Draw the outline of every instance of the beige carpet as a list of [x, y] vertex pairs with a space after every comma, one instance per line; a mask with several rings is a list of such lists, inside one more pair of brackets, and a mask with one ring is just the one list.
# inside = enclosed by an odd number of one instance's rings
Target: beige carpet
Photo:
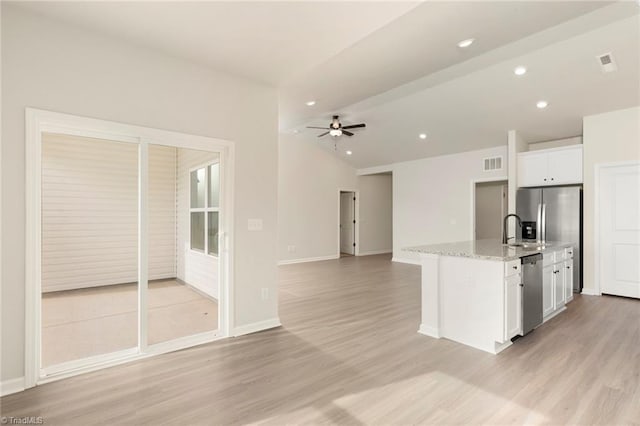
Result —
[[[137, 283], [56, 292], [42, 294], [42, 365], [45, 367], [65, 362], [137, 347], [137, 314]], [[149, 326], [148, 335], [149, 345], [203, 332], [216, 330], [218, 325], [218, 315], [217, 302], [174, 280], [164, 280], [149, 283]]]

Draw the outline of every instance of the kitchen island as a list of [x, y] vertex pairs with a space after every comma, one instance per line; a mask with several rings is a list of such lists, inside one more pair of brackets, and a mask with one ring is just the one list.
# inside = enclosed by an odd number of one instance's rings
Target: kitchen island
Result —
[[541, 246], [518, 243], [504, 245], [500, 240], [477, 240], [462, 242], [412, 247], [403, 250], [419, 253], [421, 259], [422, 273], [422, 316], [419, 332], [431, 337], [445, 338], [496, 354], [512, 344], [511, 339], [522, 334], [522, 287], [521, 258], [539, 253], [543, 254], [543, 277], [542, 281], [543, 317], [545, 321], [565, 310], [565, 306], [573, 297], [573, 246], [567, 243], [548, 242]]

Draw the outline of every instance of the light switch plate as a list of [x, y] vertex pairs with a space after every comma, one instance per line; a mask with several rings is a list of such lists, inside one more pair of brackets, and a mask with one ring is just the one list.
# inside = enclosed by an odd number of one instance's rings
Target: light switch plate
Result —
[[263, 223], [262, 219], [248, 219], [248, 230], [251, 231], [262, 231], [263, 227]]

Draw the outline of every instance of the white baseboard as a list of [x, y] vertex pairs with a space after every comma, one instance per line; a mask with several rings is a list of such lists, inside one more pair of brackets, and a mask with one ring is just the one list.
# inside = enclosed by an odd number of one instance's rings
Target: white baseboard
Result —
[[438, 329], [428, 326], [421, 324], [419, 328], [418, 333], [431, 337], [436, 338], [441, 338], [441, 336]]
[[278, 261], [278, 265], [282, 265], [302, 263], [320, 261], [330, 260], [334, 260], [339, 258], [339, 255], [335, 254], [333, 255], [323, 256], [317, 257], [313, 257], [296, 259], [284, 260]]
[[392, 250], [390, 249], [384, 249], [382, 250], [376, 250], [361, 252], [358, 253], [358, 256], [379, 255], [377, 254], [387, 254], [392, 253]]
[[18, 377], [20, 378], [11, 379], [0, 382], [0, 396], [4, 396], [23, 391], [25, 390], [25, 381], [24, 377]]
[[601, 294], [597, 292], [593, 289], [588, 288], [584, 287], [581, 292], [581, 294], [588, 295], [596, 296], [600, 296]]
[[267, 320], [235, 327], [232, 334], [235, 338], [236, 337], [265, 330], [275, 328], [281, 326], [280, 318], [273, 318], [268, 320]]
[[392, 260], [394, 262], [410, 264], [416, 265], [420, 265], [422, 264], [420, 260], [410, 259], [401, 258], [393, 257]]

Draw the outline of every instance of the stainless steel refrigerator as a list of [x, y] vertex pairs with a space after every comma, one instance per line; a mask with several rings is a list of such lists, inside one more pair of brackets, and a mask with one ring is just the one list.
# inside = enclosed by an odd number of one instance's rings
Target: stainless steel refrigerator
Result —
[[575, 245], [574, 256], [574, 281], [573, 286], [574, 292], [580, 292], [582, 288], [582, 204], [582, 186], [565, 186], [561, 187], [525, 188], [517, 190], [516, 203], [516, 212], [522, 221], [522, 228], [517, 230], [518, 235], [523, 241], [551, 242], [555, 241], [570, 242]]

